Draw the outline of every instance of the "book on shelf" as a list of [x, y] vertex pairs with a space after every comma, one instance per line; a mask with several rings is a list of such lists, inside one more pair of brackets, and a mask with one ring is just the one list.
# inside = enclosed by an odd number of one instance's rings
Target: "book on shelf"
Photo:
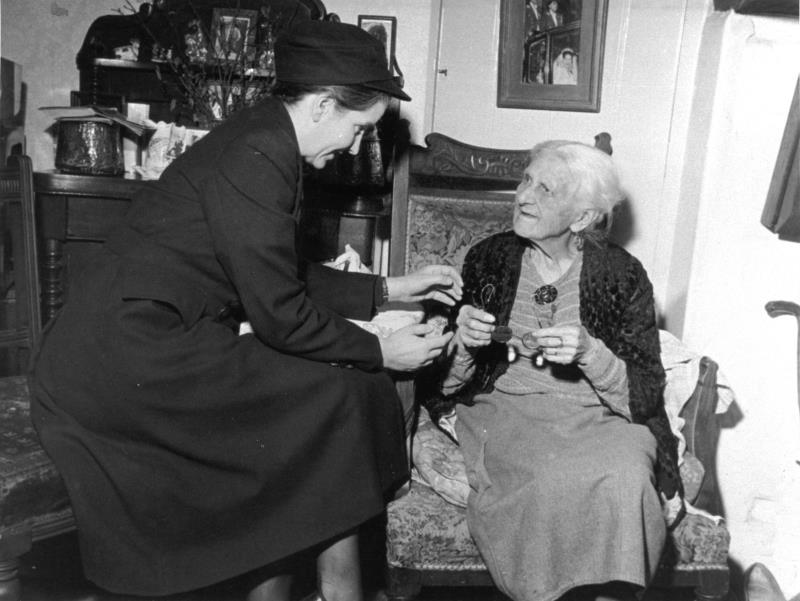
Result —
[[58, 121], [67, 120], [76, 121], [98, 121], [110, 123], [117, 123], [128, 130], [136, 136], [141, 136], [148, 128], [143, 124], [132, 121], [125, 117], [120, 111], [115, 108], [101, 107], [93, 105], [68, 107], [56, 106], [40, 107], [40, 110], [48, 114]]

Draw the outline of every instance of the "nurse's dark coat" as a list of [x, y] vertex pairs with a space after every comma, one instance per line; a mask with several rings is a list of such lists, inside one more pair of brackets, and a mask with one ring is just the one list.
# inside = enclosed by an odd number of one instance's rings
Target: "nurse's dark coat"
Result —
[[[31, 376], [34, 422], [44, 446], [64, 476], [77, 517], [84, 570], [91, 580], [112, 591], [139, 594], [165, 594], [201, 587], [273, 562], [360, 524], [382, 510], [386, 494], [407, 476], [401, 412], [392, 382], [383, 370], [379, 340], [341, 316], [369, 320], [381, 291], [378, 277], [343, 273], [316, 265], [304, 266], [296, 254], [295, 235], [301, 164], [296, 137], [286, 110], [276, 100], [268, 100], [221, 125], [168, 167], [160, 180], [135, 198], [125, 225], [111, 235], [100, 257], [70, 284], [67, 302], [46, 333]], [[224, 307], [240, 303], [255, 334], [239, 336]]]

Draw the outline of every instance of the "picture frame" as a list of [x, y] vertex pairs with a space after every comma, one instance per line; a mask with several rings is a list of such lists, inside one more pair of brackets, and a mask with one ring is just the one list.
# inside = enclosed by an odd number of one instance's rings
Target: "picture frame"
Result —
[[397, 21], [396, 17], [390, 16], [366, 15], [359, 15], [357, 22], [358, 27], [366, 31], [381, 41], [386, 49], [387, 64], [391, 70], [393, 66], [395, 53]]
[[255, 46], [255, 37], [258, 13], [254, 10], [231, 8], [214, 8], [210, 34], [210, 49], [208, 62], [217, 64], [224, 63], [238, 63], [245, 64], [253, 61]]
[[603, 57], [608, 0], [502, 0], [498, 62], [498, 80], [497, 107], [504, 108], [596, 112], [600, 111]]
[[719, 11], [726, 11], [732, 9], [741, 14], [767, 15], [788, 16], [798, 16], [800, 9], [797, 0], [714, 0], [714, 10]]

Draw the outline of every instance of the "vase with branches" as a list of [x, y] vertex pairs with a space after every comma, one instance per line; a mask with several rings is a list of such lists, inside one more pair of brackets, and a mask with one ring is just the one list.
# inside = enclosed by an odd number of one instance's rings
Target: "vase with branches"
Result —
[[286, 15], [267, 4], [255, 5], [237, 0], [221, 7], [218, 1], [214, 6], [203, 0], [156, 1], [144, 8], [135, 6], [131, 0], [127, 0], [120, 12], [138, 15], [146, 40], [141, 46], [150, 48], [150, 59], [156, 66], [156, 73], [173, 99], [171, 108], [177, 122], [203, 128], [211, 128], [237, 111], [269, 95], [274, 78], [274, 41], [279, 30], [297, 15]]

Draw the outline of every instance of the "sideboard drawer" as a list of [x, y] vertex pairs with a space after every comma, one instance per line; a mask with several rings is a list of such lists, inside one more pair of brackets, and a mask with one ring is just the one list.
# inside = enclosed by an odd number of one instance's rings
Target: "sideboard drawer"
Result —
[[130, 201], [126, 200], [106, 198], [67, 197], [67, 217], [66, 234], [69, 239], [78, 240], [104, 241], [111, 229], [122, 221], [130, 205]]

